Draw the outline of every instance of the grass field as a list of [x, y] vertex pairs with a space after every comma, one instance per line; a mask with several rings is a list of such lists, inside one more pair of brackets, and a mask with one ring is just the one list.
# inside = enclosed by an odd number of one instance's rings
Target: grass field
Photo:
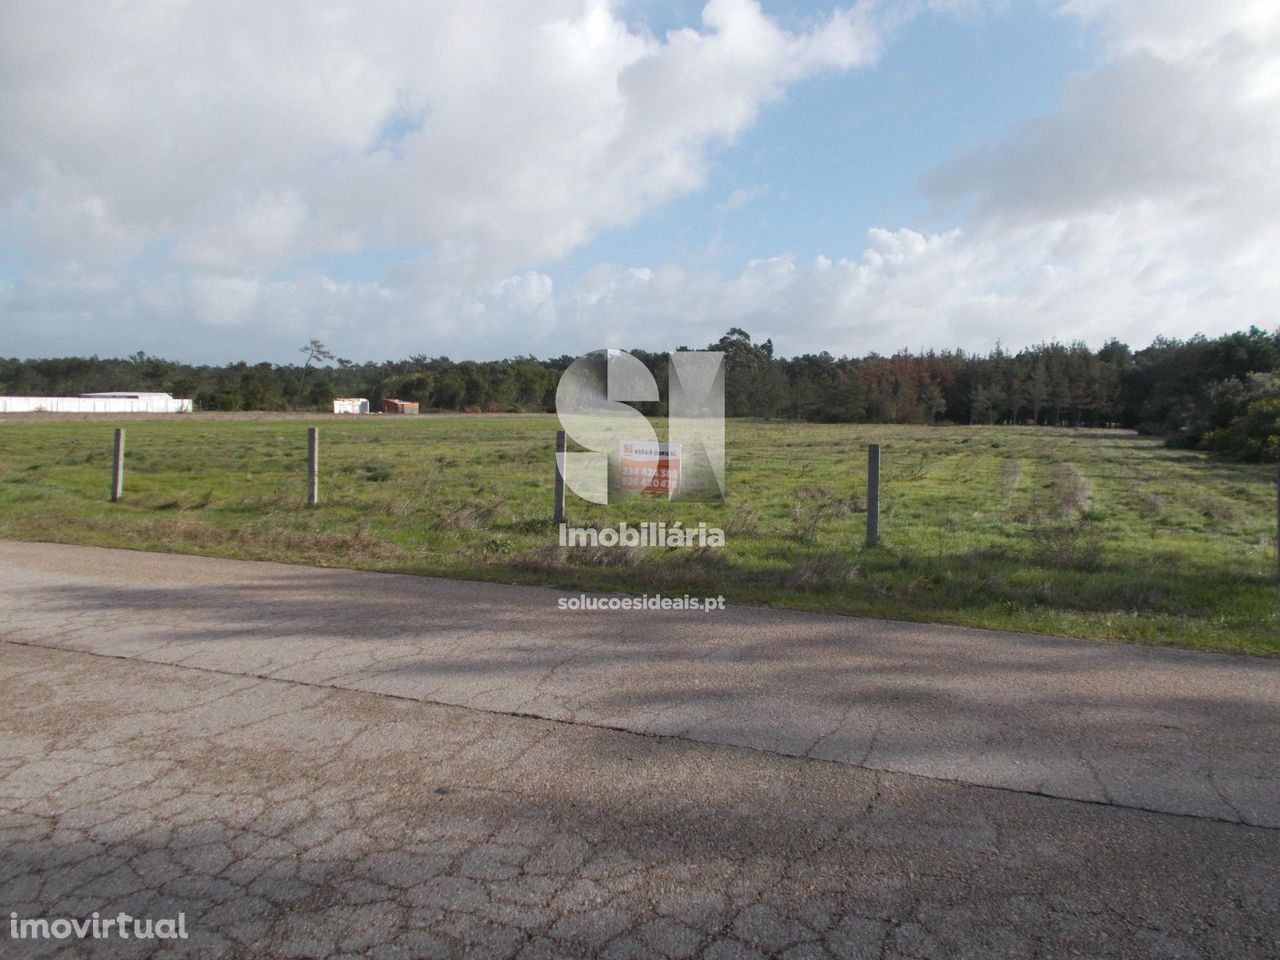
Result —
[[[569, 520], [580, 525], [662, 520], [724, 527], [725, 548], [559, 548], [550, 518], [555, 420], [550, 416], [375, 418], [197, 416], [147, 420], [0, 418], [0, 536], [618, 591], [724, 595], [731, 601], [1226, 651], [1280, 655], [1280, 587], [1275, 582], [1275, 468], [1222, 463], [1121, 432], [1023, 428], [839, 426], [734, 421], [728, 425], [728, 501], [723, 504], [671, 504], [654, 497], [599, 508], [569, 496]], [[866, 443], [883, 444], [882, 547], [864, 548]], [[321, 507], [303, 507], [307, 425], [321, 426]], [[112, 427], [128, 428], [125, 501], [108, 502]]]

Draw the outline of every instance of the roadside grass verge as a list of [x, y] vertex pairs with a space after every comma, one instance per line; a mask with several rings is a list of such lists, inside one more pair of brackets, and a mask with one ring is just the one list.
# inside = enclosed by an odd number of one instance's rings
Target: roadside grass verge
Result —
[[[568, 496], [569, 522], [584, 526], [666, 520], [723, 527], [726, 548], [563, 549], [549, 520], [555, 420], [551, 417], [285, 418], [195, 416], [168, 420], [82, 420], [0, 419], [0, 536], [612, 591], [721, 594], [737, 602], [1234, 652], [1280, 655], [1280, 589], [1274, 581], [1275, 493], [1272, 468], [1216, 462], [1123, 432], [1025, 428], [852, 426], [731, 421], [727, 433], [729, 499], [724, 504], [674, 504], [647, 497], [599, 507]], [[866, 446], [871, 441], [883, 446], [880, 548], [864, 548]], [[321, 506], [304, 508], [306, 425], [321, 426]], [[122, 422], [128, 429], [125, 501], [108, 503], [111, 430]]]

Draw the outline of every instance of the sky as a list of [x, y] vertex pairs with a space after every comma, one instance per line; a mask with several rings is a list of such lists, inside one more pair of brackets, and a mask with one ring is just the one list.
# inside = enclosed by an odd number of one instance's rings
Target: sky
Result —
[[737, 326], [785, 354], [1020, 347], [1048, 340], [1132, 343], [1280, 324], [1280, 13], [1275, 0], [861, 0], [850, 5], [795, 0], [458, 2], [321, 0], [242, 2], [0, 0], [0, 356], [149, 355], [194, 362], [291, 361], [313, 336], [343, 358], [562, 356], [602, 348], [704, 347]]

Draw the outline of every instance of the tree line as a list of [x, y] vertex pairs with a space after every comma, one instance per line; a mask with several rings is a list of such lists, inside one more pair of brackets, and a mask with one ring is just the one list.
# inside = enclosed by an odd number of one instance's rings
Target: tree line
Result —
[[[1011, 353], [998, 346], [985, 355], [955, 351], [836, 357], [827, 352], [778, 357], [770, 340], [756, 343], [746, 331], [734, 327], [708, 348], [726, 353], [726, 412], [731, 417], [788, 418], [820, 422], [1002, 424], [1087, 427], [1124, 427], [1166, 437], [1171, 444], [1208, 450], [1255, 461], [1280, 460], [1280, 335], [1255, 328], [1214, 338], [1160, 339], [1140, 351], [1113, 340], [1094, 350], [1082, 343], [1046, 343]], [[376, 410], [389, 397], [419, 402], [424, 410], [483, 412], [552, 412], [558, 378], [574, 357], [539, 359], [528, 356], [485, 362], [416, 355], [404, 360], [360, 363], [337, 357], [315, 339], [302, 349], [304, 360], [291, 364], [237, 362], [221, 366], [193, 365], [147, 356], [0, 360], [0, 394], [54, 396], [113, 390], [157, 390], [192, 399], [197, 410], [328, 410], [335, 396], [367, 396]], [[654, 374], [666, 398], [667, 354], [633, 350]], [[665, 414], [665, 401], [641, 407], [651, 414]]]

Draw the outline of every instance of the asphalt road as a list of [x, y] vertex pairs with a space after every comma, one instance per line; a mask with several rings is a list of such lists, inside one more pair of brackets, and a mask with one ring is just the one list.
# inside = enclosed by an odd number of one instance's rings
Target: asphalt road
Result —
[[[570, 613], [556, 607], [563, 592], [52, 545], [0, 543], [0, 907], [21, 917], [184, 914], [191, 939], [166, 947], [163, 956], [451, 956], [1275, 957], [1280, 954], [1280, 663], [936, 627], [732, 608], [718, 613]], [[147, 956], [148, 941], [37, 942], [3, 937], [0, 955]]]

